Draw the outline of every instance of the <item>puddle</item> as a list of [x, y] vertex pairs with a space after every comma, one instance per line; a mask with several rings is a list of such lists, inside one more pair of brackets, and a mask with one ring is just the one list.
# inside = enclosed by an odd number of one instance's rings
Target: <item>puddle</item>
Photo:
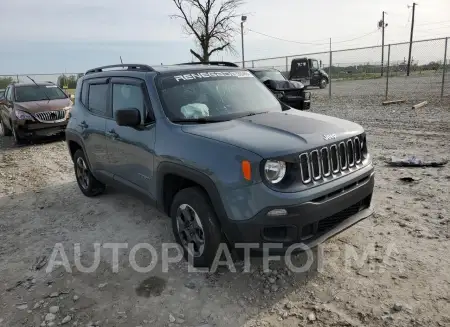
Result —
[[136, 294], [139, 296], [149, 298], [147, 297], [154, 296], [160, 296], [164, 289], [165, 289], [167, 282], [166, 280], [156, 276], [153, 276], [148, 278], [141, 282], [141, 283], [136, 289]]

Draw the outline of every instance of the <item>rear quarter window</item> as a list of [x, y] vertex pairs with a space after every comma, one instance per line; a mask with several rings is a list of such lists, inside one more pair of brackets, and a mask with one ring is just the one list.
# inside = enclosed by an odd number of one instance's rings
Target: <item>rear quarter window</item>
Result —
[[88, 83], [84, 81], [82, 85], [81, 96], [81, 101], [84, 106], [88, 107], [88, 99], [89, 89], [89, 85]]

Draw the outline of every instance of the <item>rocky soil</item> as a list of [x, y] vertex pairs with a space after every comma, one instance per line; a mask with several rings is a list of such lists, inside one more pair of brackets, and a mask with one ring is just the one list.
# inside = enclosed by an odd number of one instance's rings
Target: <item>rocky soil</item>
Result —
[[[314, 263], [305, 273], [292, 273], [283, 263], [273, 262], [268, 272], [262, 271], [262, 264], [258, 258], [253, 259], [250, 273], [243, 272], [242, 262], [236, 265], [236, 274], [224, 268], [215, 273], [190, 272], [183, 261], [169, 266], [169, 271], [165, 272], [159, 261], [151, 272], [138, 272], [131, 268], [129, 257], [132, 245], [143, 242], [150, 243], [160, 252], [161, 242], [174, 242], [169, 219], [141, 201], [113, 189], [95, 199], [84, 198], [75, 183], [72, 165], [64, 142], [58, 139], [15, 148], [10, 138], [0, 138], [0, 326], [185, 326], [189, 327], [236, 326], [409, 326], [450, 326], [450, 206], [449, 202], [450, 164], [440, 168], [391, 168], [384, 162], [392, 156], [416, 156], [428, 159], [449, 158], [450, 109], [429, 106], [416, 111], [405, 105], [385, 107], [344, 102], [331, 104], [315, 102], [313, 111], [353, 120], [363, 125], [367, 129], [369, 146], [376, 169], [375, 214], [315, 250]], [[101, 246], [98, 267], [91, 273], [80, 272], [74, 258], [79, 242], [82, 264], [87, 267], [94, 263], [95, 244], [114, 243], [128, 243], [128, 248], [119, 250], [118, 260], [114, 266], [112, 250]], [[70, 273], [63, 266], [46, 273], [53, 250], [58, 242], [62, 245], [69, 262]], [[152, 259], [148, 251], [141, 250], [134, 254], [139, 266], [147, 266]], [[304, 263], [305, 254], [294, 259]], [[402, 177], [412, 177], [403, 182]]]

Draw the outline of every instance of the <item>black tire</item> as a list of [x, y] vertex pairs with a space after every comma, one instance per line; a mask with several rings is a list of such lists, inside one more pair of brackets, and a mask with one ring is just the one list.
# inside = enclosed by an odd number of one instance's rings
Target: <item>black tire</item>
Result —
[[[184, 258], [195, 267], [211, 267], [222, 239], [222, 234], [220, 226], [218, 222], [216, 214], [210, 202], [209, 198], [200, 187], [192, 187], [183, 189], [176, 194], [170, 208], [170, 216], [172, 220], [172, 226], [174, 235], [178, 244], [182, 246], [184, 254]], [[182, 241], [182, 234], [179, 230], [178, 219], [177, 217], [181, 206], [188, 205], [197, 215], [201, 223], [204, 244], [201, 254], [193, 255], [186, 246], [186, 240]], [[194, 243], [189, 243], [193, 246]]]
[[[92, 174], [89, 168], [84, 152], [80, 149], [75, 152], [73, 159], [75, 175], [76, 177], [77, 183], [81, 191], [85, 196], [90, 197], [98, 196], [104, 192], [106, 188], [105, 184], [102, 183], [95, 178]], [[81, 169], [81, 165], [85, 164], [84, 165], [84, 169]], [[83, 174], [81, 177], [81, 170], [83, 170]]]
[[18, 145], [22, 145], [24, 143], [24, 139], [19, 136], [16, 131], [13, 125], [11, 123], [12, 127], [12, 135], [14, 139], [15, 144]]
[[326, 78], [321, 78], [320, 82], [319, 83], [319, 87], [320, 89], [324, 89], [326, 87], [327, 83], [328, 83]]
[[2, 119], [0, 118], [1, 129], [0, 136], [11, 136], [12, 134], [11, 130], [7, 127], [6, 126]]

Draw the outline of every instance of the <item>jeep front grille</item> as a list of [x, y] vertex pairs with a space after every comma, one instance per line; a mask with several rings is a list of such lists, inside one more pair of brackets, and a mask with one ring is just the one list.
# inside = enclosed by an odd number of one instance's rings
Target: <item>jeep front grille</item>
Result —
[[49, 111], [36, 113], [34, 114], [35, 118], [41, 122], [56, 122], [62, 120], [64, 120], [66, 112], [63, 110], [57, 110], [55, 111]]
[[337, 143], [328, 145], [319, 149], [315, 149], [308, 152], [301, 153], [299, 157], [300, 161], [300, 173], [301, 179], [304, 184], [307, 184], [313, 181], [318, 181], [324, 178], [344, 172], [360, 164], [365, 156], [365, 139], [363, 134]]

